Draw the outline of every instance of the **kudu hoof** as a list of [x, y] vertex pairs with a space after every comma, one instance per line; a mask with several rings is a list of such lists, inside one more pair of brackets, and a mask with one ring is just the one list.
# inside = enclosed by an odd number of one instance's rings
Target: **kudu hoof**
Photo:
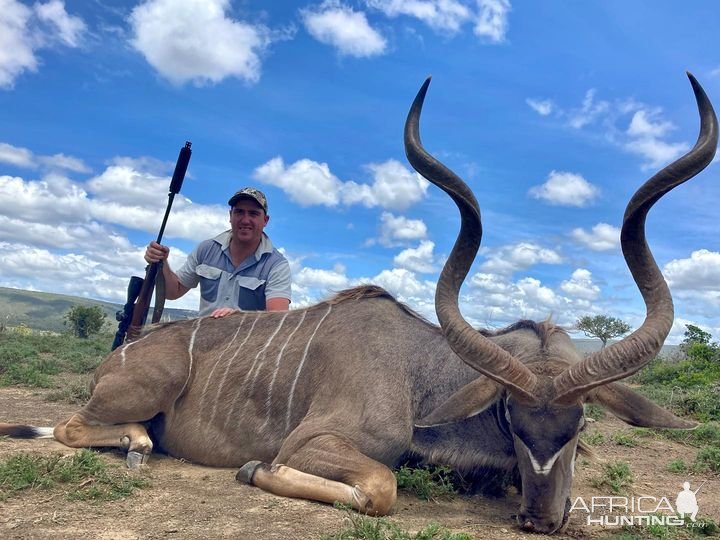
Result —
[[236, 479], [237, 481], [252, 485], [252, 480], [254, 475], [258, 468], [263, 465], [262, 461], [254, 460], [248, 462], [242, 466], [236, 475]]
[[145, 454], [135, 451], [129, 451], [127, 455], [126, 463], [128, 468], [135, 469], [145, 465], [148, 459], [149, 454]]

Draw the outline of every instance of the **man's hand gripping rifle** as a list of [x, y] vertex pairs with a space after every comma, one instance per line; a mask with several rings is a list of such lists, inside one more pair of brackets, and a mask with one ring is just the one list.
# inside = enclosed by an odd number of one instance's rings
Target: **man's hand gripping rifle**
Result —
[[[126, 341], [132, 341], [138, 337], [147, 318], [152, 294], [157, 282], [157, 289], [155, 295], [155, 306], [151, 323], [157, 323], [161, 317], [165, 299], [164, 288], [164, 281], [162, 277], [162, 261], [147, 265], [144, 279], [137, 276], [131, 277], [127, 293], [127, 300], [122, 310], [116, 312], [116, 318], [119, 322], [112, 348], [114, 350]], [[167, 207], [156, 242], [160, 244], [175, 195], [180, 192], [191, 155], [191, 142], [186, 142], [179, 154], [169, 189]]]

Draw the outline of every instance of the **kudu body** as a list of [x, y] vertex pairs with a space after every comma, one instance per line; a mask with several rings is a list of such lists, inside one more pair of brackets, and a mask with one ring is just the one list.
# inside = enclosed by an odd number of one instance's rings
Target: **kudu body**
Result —
[[[462, 213], [461, 231], [437, 285], [436, 308], [441, 327], [428, 323], [377, 286], [351, 289], [313, 307], [286, 312], [244, 312], [218, 319], [204, 318], [162, 325], [112, 353], [95, 372], [91, 401], [76, 414], [54, 428], [54, 438], [70, 446], [118, 446], [127, 448], [130, 466], [143, 462], [154, 446], [145, 428], [149, 425], [156, 443], [172, 455], [208, 465], [242, 467], [237, 478], [277, 494], [329, 502], [350, 502], [357, 510], [385, 515], [396, 500], [396, 482], [389, 467], [410, 456], [427, 463], [442, 463], [471, 474], [487, 467], [511, 472], [516, 467], [522, 482], [522, 505], [517, 520], [526, 529], [551, 533], [566, 522], [578, 435], [584, 424], [583, 402], [597, 401], [629, 424], [652, 427], [689, 428], [696, 424], [676, 417], [615, 381], [634, 373], [656, 355], [674, 320], [670, 294], [644, 240], [644, 221], [648, 210], [664, 193], [700, 172], [712, 159], [717, 143], [717, 123], [710, 102], [691, 76], [701, 116], [701, 131], [696, 148], [649, 180], [630, 201], [621, 233], [624, 256], [647, 305], [647, 320], [631, 336], [583, 360], [564, 331], [551, 324], [524, 321], [494, 335], [474, 330], [461, 318], [457, 293], [479, 248], [481, 233], [479, 207], [467, 185], [423, 150], [419, 137], [419, 116], [429, 79], [418, 94], [406, 122], [405, 141], [409, 161], [419, 172], [450, 195]], [[41, 428], [0, 424], [0, 434], [39, 436], [47, 433]]]

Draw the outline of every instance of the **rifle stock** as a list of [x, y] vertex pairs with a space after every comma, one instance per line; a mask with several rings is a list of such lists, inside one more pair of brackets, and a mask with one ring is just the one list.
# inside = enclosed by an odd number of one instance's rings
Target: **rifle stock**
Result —
[[119, 323], [112, 346], [111, 350], [114, 350], [124, 342], [127, 332], [133, 316], [135, 302], [140, 294], [143, 283], [143, 279], [137, 276], [132, 276], [129, 283], [127, 291], [127, 298], [122, 310], [116, 311], [116, 319]]
[[[117, 312], [116, 317], [119, 323], [112, 349], [118, 348], [125, 340], [130, 341], [138, 338], [146, 321], [151, 299], [159, 273], [162, 280], [162, 261], [147, 265], [145, 279], [133, 276], [128, 287], [128, 298], [123, 310]], [[180, 192], [192, 152], [191, 147], [192, 143], [188, 141], [180, 151], [176, 164], [169, 189], [167, 206], [156, 242], [160, 244], [175, 195]], [[160, 306], [153, 317], [153, 323], [160, 319], [164, 297], [160, 299], [156, 298], [156, 306]]]
[[151, 263], [146, 268], [146, 274], [136, 301], [133, 310], [131, 321], [127, 331], [127, 340], [131, 341], [138, 338], [146, 321], [158, 271], [161, 271], [161, 263]]

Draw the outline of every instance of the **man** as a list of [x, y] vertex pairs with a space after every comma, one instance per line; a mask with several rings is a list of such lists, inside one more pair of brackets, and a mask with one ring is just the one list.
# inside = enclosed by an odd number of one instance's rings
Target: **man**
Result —
[[178, 299], [200, 283], [201, 290], [199, 316], [222, 317], [239, 309], [277, 311], [288, 310], [291, 296], [291, 277], [289, 263], [273, 246], [264, 229], [269, 220], [267, 200], [262, 192], [249, 186], [236, 192], [228, 201], [231, 228], [215, 237], [201, 242], [188, 257], [185, 263], [177, 272], [173, 272], [167, 262], [170, 249], [153, 241], [147, 247], [144, 258], [149, 263], [163, 261], [163, 273], [167, 300]]

